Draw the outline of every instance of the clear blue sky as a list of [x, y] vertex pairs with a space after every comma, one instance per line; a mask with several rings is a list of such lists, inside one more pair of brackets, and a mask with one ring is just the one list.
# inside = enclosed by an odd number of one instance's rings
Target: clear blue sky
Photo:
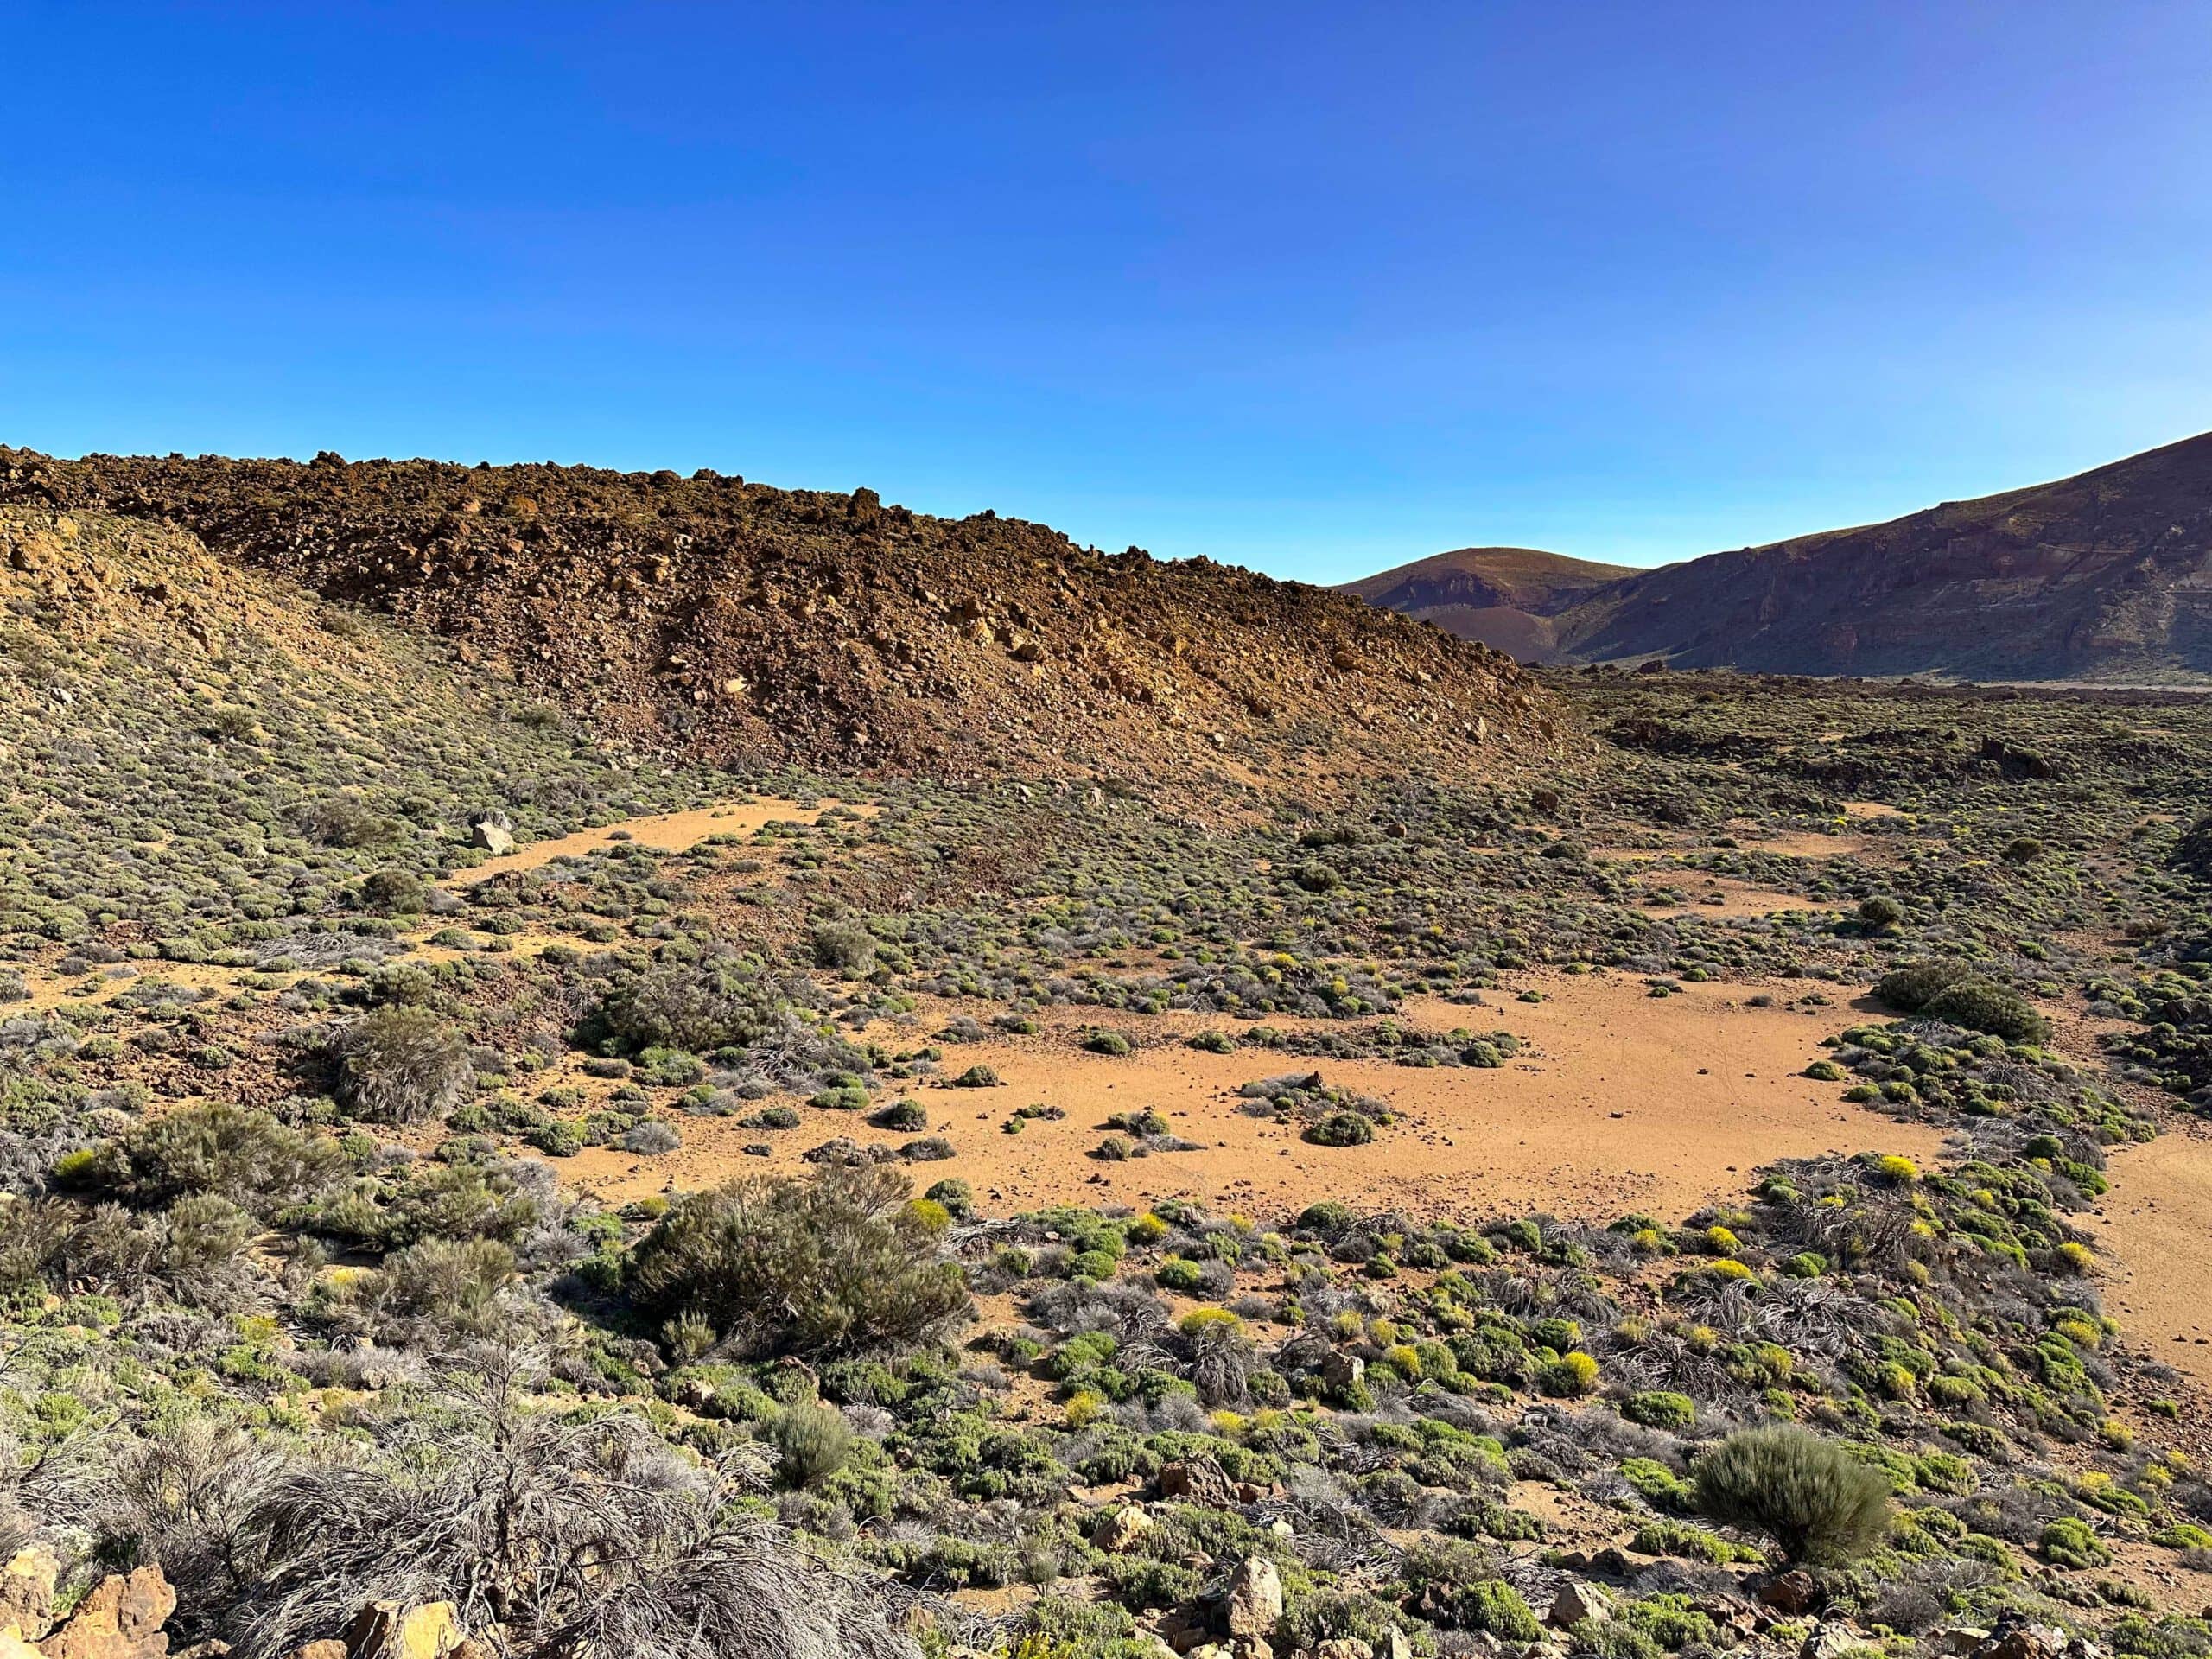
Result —
[[2070, 472], [2212, 425], [2212, 4], [1918, 3], [1368, 3], [617, 5], [442, 3], [137, 6], [0, 3], [0, 439], [50, 449], [373, 454], [714, 467], [789, 486], [852, 488], [954, 515], [990, 505], [1095, 541], [1332, 581], [1467, 542], [1515, 543], [1643, 563], [1873, 518]]

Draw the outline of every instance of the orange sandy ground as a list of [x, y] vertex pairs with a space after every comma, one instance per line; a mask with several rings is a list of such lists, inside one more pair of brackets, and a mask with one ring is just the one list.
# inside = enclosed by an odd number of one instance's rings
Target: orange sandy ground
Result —
[[[1632, 1210], [1675, 1220], [1714, 1200], [1742, 1194], [1751, 1171], [1777, 1158], [1874, 1148], [1933, 1160], [1942, 1135], [1842, 1103], [1841, 1087], [1799, 1076], [1834, 1018], [1745, 1006], [1743, 986], [1689, 985], [1681, 995], [1653, 997], [1632, 977], [1548, 977], [1541, 1004], [1496, 997], [1489, 1008], [1434, 1002], [1408, 1008], [1409, 1022], [1428, 1030], [1507, 1028], [1530, 1046], [1503, 1069], [1414, 1069], [1381, 1061], [1311, 1061], [1255, 1050], [1218, 1055], [1186, 1048], [1179, 1039], [1213, 1023], [1194, 1016], [1108, 1017], [1064, 1009], [1039, 1035], [946, 1047], [947, 1075], [981, 1061], [1007, 1085], [982, 1090], [929, 1086], [912, 1091], [957, 1156], [915, 1168], [924, 1179], [960, 1175], [994, 1211], [1061, 1203], [1138, 1205], [1173, 1196], [1263, 1217], [1329, 1198], [1462, 1219], [1531, 1210], [1608, 1220]], [[834, 1135], [896, 1145], [912, 1135], [870, 1128], [860, 1115], [804, 1109], [801, 1127], [776, 1134], [741, 1128], [732, 1118], [680, 1117], [681, 1149], [652, 1160], [595, 1147], [569, 1161], [569, 1176], [612, 1200], [706, 1185], [753, 1169], [794, 1167], [803, 1152]], [[1303, 1143], [1294, 1128], [1238, 1112], [1235, 1087], [1268, 1075], [1319, 1070], [1327, 1082], [1387, 1099], [1399, 1116], [1367, 1147], [1328, 1149]], [[1157, 1109], [1196, 1149], [1111, 1164], [1091, 1157], [1109, 1113]], [[1154, 1043], [1123, 1058], [1075, 1049], [1072, 1034], [1096, 1021]], [[1018, 1136], [1000, 1127], [1016, 1107], [1039, 1102], [1065, 1108], [1064, 1121], [1030, 1120]], [[771, 1158], [745, 1156], [746, 1143], [772, 1145]]]

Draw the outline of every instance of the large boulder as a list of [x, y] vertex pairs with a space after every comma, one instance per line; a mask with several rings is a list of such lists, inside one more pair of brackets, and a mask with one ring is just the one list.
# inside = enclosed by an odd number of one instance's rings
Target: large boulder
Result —
[[1121, 1554], [1129, 1551], [1152, 1526], [1151, 1517], [1141, 1506], [1131, 1504], [1109, 1513], [1099, 1522], [1092, 1535], [1093, 1546], [1109, 1554]]
[[22, 1639], [35, 1643], [52, 1629], [54, 1596], [60, 1570], [59, 1560], [45, 1546], [34, 1544], [18, 1552], [0, 1571], [0, 1629], [13, 1627]]
[[1280, 1573], [1273, 1562], [1265, 1557], [1255, 1556], [1242, 1560], [1230, 1575], [1226, 1592], [1225, 1624], [1231, 1637], [1265, 1637], [1277, 1626], [1284, 1610], [1284, 1592]]
[[1562, 1583], [1547, 1614], [1548, 1622], [1557, 1628], [1568, 1629], [1587, 1619], [1605, 1619], [1612, 1616], [1613, 1599], [1599, 1586], [1571, 1578]]
[[395, 1601], [378, 1601], [360, 1610], [345, 1633], [350, 1659], [448, 1659], [465, 1641], [454, 1604], [447, 1600], [409, 1606]]
[[1238, 1502], [1236, 1488], [1215, 1459], [1202, 1456], [1182, 1461], [1167, 1463], [1161, 1468], [1156, 1479], [1156, 1490], [1162, 1499], [1176, 1499], [1202, 1507], [1226, 1510], [1236, 1508]]
[[496, 857], [510, 854], [515, 850], [516, 843], [509, 824], [503, 817], [488, 816], [472, 820], [470, 829], [471, 844]]
[[162, 1628], [176, 1607], [176, 1597], [158, 1565], [140, 1567], [127, 1575], [108, 1575], [86, 1595], [60, 1629], [40, 1644], [46, 1659], [166, 1659], [170, 1649]]

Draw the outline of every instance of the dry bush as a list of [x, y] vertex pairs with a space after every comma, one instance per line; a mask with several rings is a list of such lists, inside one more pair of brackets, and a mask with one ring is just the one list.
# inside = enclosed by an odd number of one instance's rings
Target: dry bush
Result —
[[469, 1096], [475, 1078], [466, 1045], [453, 1027], [426, 1008], [389, 1006], [365, 1015], [342, 1028], [329, 1042], [336, 1098], [352, 1115], [368, 1121], [404, 1125], [446, 1116]]
[[546, 1659], [913, 1659], [915, 1645], [893, 1630], [868, 1588], [808, 1557], [779, 1527], [729, 1507], [754, 1471], [733, 1463], [695, 1465], [673, 1453], [641, 1420], [620, 1414], [579, 1424], [529, 1408], [508, 1356], [498, 1355], [453, 1398], [397, 1421], [370, 1459], [293, 1470], [275, 1481], [252, 1509], [242, 1529], [257, 1563], [226, 1625], [247, 1659], [281, 1654], [342, 1629], [358, 1608], [374, 1600], [453, 1601], [464, 1629], [502, 1625], [510, 1654]]
[[1878, 1543], [1889, 1518], [1891, 1481], [1883, 1471], [1856, 1460], [1840, 1444], [1796, 1427], [1781, 1426], [1740, 1432], [1700, 1457], [1693, 1471], [1696, 1508], [1710, 1520], [1770, 1534], [1789, 1560], [1833, 1565], [1854, 1559]]

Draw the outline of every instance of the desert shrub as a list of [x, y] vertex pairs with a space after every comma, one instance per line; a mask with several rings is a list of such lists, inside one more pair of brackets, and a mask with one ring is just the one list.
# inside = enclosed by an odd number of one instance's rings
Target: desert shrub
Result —
[[878, 943], [864, 925], [855, 920], [840, 919], [819, 923], [812, 929], [811, 942], [814, 961], [818, 967], [850, 974], [864, 974], [874, 965]]
[[696, 959], [665, 956], [648, 969], [618, 979], [604, 995], [596, 1017], [607, 1039], [627, 1052], [661, 1046], [696, 1052], [753, 1046], [778, 1029], [781, 1015], [791, 1006], [793, 988], [769, 972], [760, 960], [722, 949]]
[[378, 812], [357, 797], [341, 794], [302, 806], [297, 816], [302, 833], [327, 847], [355, 849], [387, 844], [397, 839], [401, 827], [396, 820]]
[[1957, 982], [1973, 976], [1974, 970], [1967, 963], [1931, 958], [1899, 967], [1879, 977], [1873, 988], [1874, 995], [1885, 1003], [1910, 1013], [1919, 1013], [1939, 993]]
[[779, 1473], [790, 1486], [806, 1487], [842, 1469], [850, 1455], [854, 1439], [852, 1428], [843, 1414], [832, 1407], [804, 1400], [788, 1407], [767, 1423], [764, 1436], [777, 1452]]
[[2021, 994], [1980, 977], [1967, 977], [1946, 986], [1923, 1005], [1923, 1014], [1968, 1030], [1986, 1033], [2015, 1043], [2042, 1043], [2048, 1039], [2051, 1031], [2048, 1020]]
[[617, 1143], [623, 1151], [642, 1155], [658, 1155], [678, 1149], [682, 1139], [674, 1128], [656, 1118], [636, 1124], [621, 1134]]
[[394, 868], [376, 871], [364, 880], [360, 892], [364, 907], [379, 914], [400, 916], [419, 915], [426, 907], [429, 892], [422, 879], [412, 871]]
[[514, 1251], [495, 1240], [428, 1238], [387, 1256], [375, 1279], [370, 1301], [379, 1311], [410, 1319], [433, 1319], [464, 1332], [484, 1332], [491, 1328], [487, 1313], [516, 1273]]
[[2079, 1569], [2109, 1565], [2113, 1556], [2085, 1522], [2073, 1517], [2060, 1516], [2045, 1523], [2038, 1541], [2038, 1552], [2053, 1565]]
[[1887, 1524], [1891, 1484], [1886, 1475], [1856, 1460], [1840, 1444], [1796, 1427], [1782, 1426], [1739, 1432], [1703, 1454], [1693, 1468], [1694, 1500], [1699, 1511], [1715, 1522], [1765, 1532], [1775, 1539], [1789, 1559], [1821, 1564], [1847, 1562], [1878, 1543]]
[[1367, 1144], [1374, 1140], [1373, 1121], [1356, 1111], [1344, 1110], [1332, 1113], [1307, 1127], [1301, 1136], [1307, 1142], [1325, 1147], [1342, 1147]]
[[428, 1413], [394, 1413], [373, 1445], [351, 1458], [272, 1473], [227, 1540], [246, 1581], [223, 1632], [247, 1653], [288, 1653], [346, 1624], [370, 1602], [451, 1600], [463, 1629], [503, 1627], [523, 1652], [665, 1656], [667, 1659], [898, 1659], [914, 1651], [868, 1591], [802, 1553], [777, 1526], [742, 1511], [730, 1471], [686, 1463], [642, 1420], [620, 1414], [582, 1421], [527, 1409], [514, 1394], [484, 1386]]
[[134, 1127], [128, 1134], [96, 1149], [73, 1174], [79, 1183], [141, 1207], [165, 1205], [194, 1196], [217, 1195], [253, 1213], [264, 1216], [317, 1193], [334, 1180], [347, 1161], [336, 1141], [313, 1132], [291, 1129], [266, 1113], [219, 1102], [182, 1108]]
[[868, 1121], [874, 1127], [900, 1132], [913, 1132], [926, 1128], [928, 1121], [926, 1110], [920, 1103], [910, 1099], [902, 1099], [889, 1103], [871, 1115]]
[[474, 1088], [474, 1071], [465, 1043], [453, 1027], [425, 1007], [389, 1007], [366, 1014], [340, 1030], [328, 1043], [335, 1097], [352, 1115], [368, 1121], [404, 1125], [444, 1116], [467, 1098]]
[[923, 1197], [942, 1205], [952, 1218], [964, 1218], [973, 1213], [975, 1199], [972, 1186], [964, 1179], [952, 1176], [936, 1182], [927, 1189]]
[[940, 1258], [937, 1230], [909, 1201], [906, 1177], [878, 1166], [824, 1166], [810, 1179], [753, 1177], [686, 1197], [674, 1205], [634, 1249], [624, 1277], [626, 1291], [639, 1307], [664, 1318], [690, 1314], [757, 1350], [826, 1356], [917, 1343], [938, 1334], [966, 1308], [968, 1297], [958, 1266]]

